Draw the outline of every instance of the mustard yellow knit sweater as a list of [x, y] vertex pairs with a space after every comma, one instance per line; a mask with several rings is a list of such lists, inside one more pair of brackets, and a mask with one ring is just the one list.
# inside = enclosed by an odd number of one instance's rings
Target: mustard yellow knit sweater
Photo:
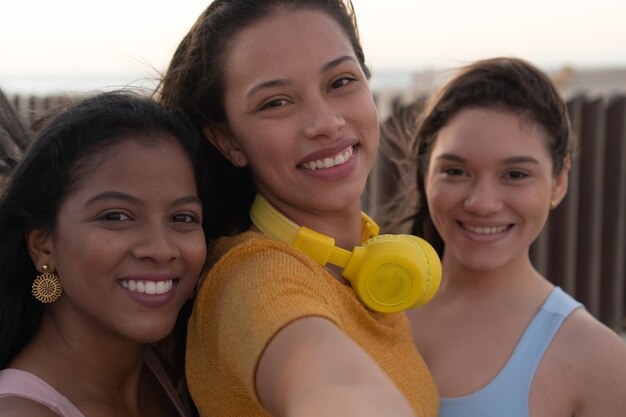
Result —
[[364, 308], [348, 286], [343, 285], [327, 271], [301, 252], [285, 244], [273, 241], [258, 233], [248, 232], [235, 237], [220, 239], [212, 250], [209, 263], [212, 267], [199, 289], [188, 331], [186, 370], [190, 392], [201, 416], [212, 417], [241, 416], [270, 416], [260, 404], [255, 388], [255, 371], [262, 352], [274, 335], [288, 323], [306, 316], [319, 316], [332, 321], [359, 345], [368, 352], [404, 393], [419, 417], [437, 416], [439, 399], [431, 376], [412, 342], [406, 318], [403, 314], [383, 314], [373, 313]]

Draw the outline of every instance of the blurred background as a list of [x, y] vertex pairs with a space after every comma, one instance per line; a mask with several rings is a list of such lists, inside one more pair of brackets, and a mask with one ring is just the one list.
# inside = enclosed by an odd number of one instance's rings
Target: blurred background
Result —
[[[623, 331], [626, 327], [626, 3], [620, 0], [567, 1], [563, 0], [475, 0], [470, 2], [458, 0], [421, 1], [413, 0], [353, 0], [359, 22], [362, 41], [372, 74], [371, 84], [382, 122], [400, 105], [424, 99], [458, 68], [475, 60], [501, 55], [522, 57], [540, 67], [552, 77], [567, 101], [573, 130], [579, 141], [579, 151], [572, 167], [569, 192], [562, 204], [554, 211], [546, 228], [533, 247], [531, 255], [536, 267], [551, 280], [584, 303], [589, 311], [613, 329]], [[179, 42], [209, 1], [113, 0], [96, 2], [81, 0], [0, 0], [0, 85], [35, 128], [42, 115], [70, 97], [89, 91], [116, 89], [126, 86], [153, 88]], [[388, 170], [398, 168], [378, 161], [367, 189], [372, 201], [383, 201], [398, 185], [389, 182]], [[375, 216], [382, 204], [368, 207]]]
[[[525, 58], [558, 77], [565, 94], [574, 94], [583, 89], [598, 95], [626, 88], [626, 2], [619, 0], [600, 0], [581, 2], [560, 0], [540, 1], [477, 0], [470, 2], [458, 0], [426, 1], [404, 0], [353, 0], [368, 61], [373, 70], [372, 88], [376, 91], [417, 89], [429, 91], [450, 74], [446, 71], [478, 59], [498, 55], [512, 55]], [[33, 94], [52, 94], [117, 87], [121, 85], [148, 85], [164, 70], [177, 44], [209, 1], [205, 0], [164, 1], [160, 0], [111, 0], [104, 2], [69, 0], [31, 0], [24, 2], [0, 0], [0, 85], [10, 93]]]

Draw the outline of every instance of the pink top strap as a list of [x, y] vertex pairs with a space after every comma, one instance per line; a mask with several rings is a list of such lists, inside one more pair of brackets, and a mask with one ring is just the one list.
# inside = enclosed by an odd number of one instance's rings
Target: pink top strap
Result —
[[5, 369], [0, 371], [0, 398], [14, 396], [23, 397], [42, 404], [48, 407], [63, 417], [85, 417], [69, 400], [40, 378], [30, 373], [15, 369]]

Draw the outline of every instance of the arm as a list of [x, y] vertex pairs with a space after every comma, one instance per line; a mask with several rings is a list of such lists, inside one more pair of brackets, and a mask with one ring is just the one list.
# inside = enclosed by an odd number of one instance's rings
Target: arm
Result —
[[626, 344], [619, 336], [587, 314], [581, 320], [579, 336], [577, 341], [580, 348], [579, 352], [580, 368], [580, 382], [582, 386], [579, 391], [578, 410], [575, 417], [608, 417], [622, 415], [626, 412]]
[[258, 395], [264, 407], [273, 415], [284, 417], [334, 416], [338, 415], [367, 417], [372, 416], [414, 416], [411, 407], [400, 391], [368, 354], [333, 323], [325, 319], [317, 317], [307, 317], [296, 320], [285, 327], [272, 339], [260, 359], [256, 375], [256, 386]]

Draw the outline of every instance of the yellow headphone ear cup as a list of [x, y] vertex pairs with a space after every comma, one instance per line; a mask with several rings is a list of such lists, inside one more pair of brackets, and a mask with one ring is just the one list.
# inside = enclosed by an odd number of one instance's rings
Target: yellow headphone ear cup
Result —
[[435, 251], [426, 241], [409, 235], [380, 235], [369, 240], [360, 247], [356, 247], [348, 264], [342, 273], [350, 281], [355, 292], [362, 303], [372, 310], [387, 313], [392, 313], [401, 311], [424, 304], [433, 297], [437, 290], [441, 279], [441, 267]]
[[431, 277], [425, 292], [423, 298], [416, 302], [411, 308], [418, 307], [430, 301], [435, 295], [440, 287], [442, 275], [442, 268], [439, 256], [434, 248], [425, 240], [416, 236], [408, 235], [403, 235], [408, 239], [413, 240], [423, 251], [429, 266], [428, 273]]

